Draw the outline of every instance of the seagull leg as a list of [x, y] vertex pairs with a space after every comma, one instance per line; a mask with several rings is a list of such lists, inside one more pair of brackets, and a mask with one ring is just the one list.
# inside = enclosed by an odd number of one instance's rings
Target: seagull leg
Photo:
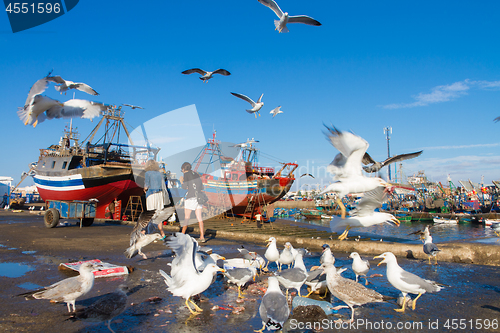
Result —
[[355, 281], [358, 282], [358, 275], [356, 273], [356, 277]]
[[107, 321], [106, 325], [111, 332], [114, 333], [116, 332], [112, 329], [111, 329], [110, 325], [111, 321], [111, 319]]
[[144, 259], [146, 260], [147, 258], [147, 256], [143, 253], [142, 252], [140, 249], [138, 252], [138, 254], [140, 254], [143, 258]]
[[418, 299], [422, 294], [423, 293], [419, 293], [419, 294], [415, 299], [412, 304], [412, 310], [415, 310], [416, 304], [416, 302]]
[[435, 265], [439, 264], [438, 263], [437, 258], [437, 254], [435, 257]]
[[241, 291], [241, 286], [238, 285], [238, 298], [244, 298], [244, 296], [241, 296], [247, 294]]
[[351, 306], [352, 314], [351, 312], [351, 317], [349, 323], [352, 323], [354, 320], [354, 307]]
[[369, 283], [365, 275], [365, 285], [368, 285]]
[[327, 296], [328, 292], [328, 288], [327, 287], [324, 295], [325, 296], [320, 296], [321, 299], [325, 299]]
[[406, 293], [403, 298], [403, 304], [401, 309], [395, 309], [396, 312], [403, 312], [405, 311], [406, 303]]
[[254, 330], [254, 332], [262, 333], [266, 327], [266, 324], [264, 323], [262, 328], [259, 330]]
[[204, 310], [202, 309], [195, 303], [189, 298], [189, 300], [194, 306], [197, 312], [201, 312]]
[[306, 298], [310, 296], [315, 290], [312, 288], [311, 288], [310, 292], [305, 296]]
[[341, 241], [346, 239], [349, 231], [351, 228], [351, 226], [347, 226], [346, 229], [342, 235], [340, 235], [338, 239], [341, 240]]
[[33, 126], [35, 129], [38, 123], [38, 118], [37, 118], [33, 125]]
[[257, 115], [258, 114], [254, 113], [255, 118], [257, 119]]

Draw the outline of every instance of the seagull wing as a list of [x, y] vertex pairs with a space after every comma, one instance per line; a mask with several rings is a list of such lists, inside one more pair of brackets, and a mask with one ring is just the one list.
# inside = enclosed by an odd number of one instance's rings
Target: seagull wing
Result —
[[372, 157], [368, 154], [370, 153], [365, 152], [364, 157], [363, 155], [362, 163], [365, 165], [376, 163], [376, 161], [372, 159]]
[[43, 78], [37, 81], [36, 81], [30, 89], [28, 96], [25, 103], [25, 106], [31, 104], [33, 97], [42, 93], [46, 90], [48, 83], [48, 82], [47, 78]]
[[58, 76], [48, 76], [45, 78], [49, 81], [59, 84], [65, 84], [66, 82], [62, 77]]
[[182, 74], [188, 74], [197, 73], [201, 75], [205, 75], [207, 72], [201, 69], [197, 68], [192, 68], [194, 69], [189, 69], [182, 72]]
[[[256, 103], [253, 100], [246, 96], [242, 94], [236, 93], [231, 92], [232, 95], [237, 97], [249, 103], [254, 107]], [[262, 96], [261, 97], [262, 99]]]
[[364, 196], [357, 205], [355, 214], [358, 216], [364, 216], [373, 214], [375, 209], [381, 207], [382, 203], [384, 199], [384, 186], [379, 186], [373, 190], [366, 192]]
[[402, 269], [400, 278], [404, 282], [411, 285], [416, 285], [421, 288], [428, 292], [433, 292], [438, 291], [442, 288], [434, 282], [430, 280], [426, 280], [412, 273], [403, 270]]
[[289, 16], [288, 23], [301, 23], [309, 25], [320, 26], [321, 26], [321, 23], [318, 21], [308, 16], [304, 15], [298, 15], [296, 16]]
[[224, 69], [218, 69], [214, 71], [213, 74], [219, 74], [227, 76], [231, 75], [232, 74], [228, 71]]
[[87, 93], [91, 95], [98, 95], [100, 94], [93, 89], [93, 88], [88, 85], [84, 83], [74, 83], [68, 86], [71, 89], [76, 89]]
[[389, 164], [405, 160], [414, 158], [419, 156], [422, 154], [423, 150], [420, 151], [412, 153], [402, 154], [390, 157], [384, 161], [382, 162], [382, 166], [385, 166]]
[[101, 112], [106, 110], [108, 108], [102, 103], [89, 101], [87, 100], [76, 99], [72, 99], [65, 102], [61, 112], [61, 116], [65, 118], [79, 117], [84, 118], [91, 119], [95, 117], [100, 116]]
[[259, 2], [269, 8], [274, 11], [277, 16], [281, 19], [284, 13], [283, 12], [278, 5], [274, 0], [258, 0]]
[[[361, 175], [361, 161], [369, 145], [364, 139], [350, 132], [342, 132], [334, 127], [325, 126], [329, 132], [325, 134], [332, 145], [342, 153], [346, 159], [343, 169], [343, 174]], [[339, 165], [335, 165], [333, 166], [339, 167]]]

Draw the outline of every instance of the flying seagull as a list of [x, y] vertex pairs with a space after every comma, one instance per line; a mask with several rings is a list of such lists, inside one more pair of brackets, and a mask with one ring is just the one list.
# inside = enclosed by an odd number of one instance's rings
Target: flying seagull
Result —
[[129, 104], [123, 104], [121, 105], [127, 106], [133, 109], [144, 109], [143, 107]]
[[104, 295], [95, 302], [87, 307], [78, 310], [68, 319], [73, 321], [80, 320], [88, 322], [99, 322], [106, 321], [106, 325], [111, 332], [115, 333], [110, 325], [112, 319], [124, 312], [127, 306], [127, 301], [128, 297], [126, 292], [129, 288], [124, 285], [120, 285], [114, 292]]
[[[97, 269], [97, 266], [89, 262], [81, 264], [79, 271], [80, 275], [62, 280], [47, 287], [40, 291], [34, 291], [18, 295], [19, 296], [26, 296], [26, 298], [43, 299], [48, 299], [52, 302], [66, 302], [68, 310], [68, 312], [72, 312], [76, 311], [75, 304], [76, 299], [84, 295], [90, 291], [94, 284], [94, 277], [93, 270]], [[73, 310], [70, 309], [72, 305]]]
[[342, 219], [345, 219], [346, 211], [341, 199], [346, 195], [350, 193], [357, 193], [370, 191], [380, 186], [389, 186], [383, 179], [376, 177], [367, 177], [362, 174], [361, 161], [369, 145], [364, 139], [350, 132], [342, 132], [334, 127], [330, 128], [325, 125], [328, 131], [325, 134], [328, 140], [334, 147], [340, 151], [327, 168], [327, 171], [335, 175], [334, 178], [335, 182], [330, 185], [319, 194], [321, 195], [328, 192], [336, 192], [337, 196], [336, 200], [342, 212]]
[[93, 95], [98, 95], [100, 94], [93, 89], [93, 88], [86, 84], [85, 83], [77, 82], [66, 80], [59, 76], [47, 76], [47, 80], [51, 81], [58, 84], [54, 88], [61, 93], [65, 92], [69, 89], [76, 89], [87, 93]]
[[351, 216], [344, 218], [334, 216], [330, 223], [330, 228], [332, 232], [338, 232], [345, 228], [345, 231], [339, 235], [338, 240], [344, 240], [347, 238], [348, 233], [351, 228], [364, 227], [368, 227], [383, 223], [393, 224], [399, 227], [400, 223], [399, 220], [391, 214], [389, 213], [375, 211], [376, 209], [381, 207], [384, 200], [385, 191], [383, 186], [380, 186], [375, 189], [367, 192], [366, 193], [356, 206], [355, 210], [351, 211]]
[[262, 4], [274, 11], [274, 13], [278, 16], [279, 20], [274, 21], [275, 26], [275, 30], [277, 30], [281, 33], [285, 33], [289, 32], [287, 27], [287, 23], [300, 23], [317, 26], [321, 26], [321, 23], [314, 19], [308, 16], [304, 15], [289, 16], [288, 12], [283, 12], [278, 5], [274, 0], [257, 0]]
[[499, 122], [500, 120], [500, 115], [498, 118], [497, 116], [494, 120], [495, 122]]
[[377, 162], [373, 160], [371, 156], [367, 153], [363, 156], [362, 163], [365, 165], [372, 164], [368, 166], [363, 166], [364, 171], [369, 173], [373, 173], [378, 171], [384, 167], [392, 163], [399, 162], [404, 160], [411, 159], [417, 157], [422, 154], [423, 150], [417, 152], [397, 155], [390, 157], [385, 160], [381, 162]]
[[306, 177], [304, 176], [309, 176], [313, 178], [314, 179], [315, 178], [312, 174], [306, 173], [304, 174], [303, 174], [298, 178]]
[[282, 113], [284, 112], [280, 110], [281, 106], [278, 106], [278, 107], [274, 109], [271, 112], [270, 110], [270, 114], [274, 115], [273, 116], [273, 118], [278, 114]]
[[236, 93], [231, 92], [232, 95], [237, 97], [251, 104], [252, 108], [253, 109], [245, 110], [249, 113], [253, 113], [255, 116], [256, 119], [257, 117], [257, 112], [260, 116], [259, 110], [263, 107], [264, 103], [265, 102], [261, 102], [263, 95], [263, 93], [260, 97], [257, 102], [254, 102], [253, 100], [246, 96], [242, 94]]
[[182, 74], [188, 74], [197, 73], [203, 76], [199, 78], [204, 82], [207, 83], [209, 79], [211, 79], [214, 73], [215, 74], [220, 74], [226, 76], [228, 76], [232, 74], [228, 71], [224, 69], [218, 69], [212, 72], [201, 70], [203, 69], [196, 68], [192, 68], [194, 69], [189, 69], [182, 72]]
[[47, 119], [62, 118], [79, 118], [92, 119], [101, 115], [102, 112], [107, 110], [108, 106], [102, 103], [79, 99], [71, 99], [61, 104], [57, 104], [45, 111]]

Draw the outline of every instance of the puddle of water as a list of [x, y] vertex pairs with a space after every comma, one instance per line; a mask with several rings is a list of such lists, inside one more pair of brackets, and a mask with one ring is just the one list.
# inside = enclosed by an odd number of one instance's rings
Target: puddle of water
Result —
[[16, 250], [18, 248], [10, 247], [12, 248], [8, 248], [8, 250]]
[[6, 245], [0, 244], [0, 247], [8, 247]]
[[20, 277], [24, 275], [26, 273], [30, 271], [34, 270], [34, 268], [28, 265], [17, 263], [0, 263], [0, 276], [16, 278], [14, 277]]
[[42, 287], [42, 286], [29, 282], [27, 282], [22, 284], [16, 285], [19, 287], [28, 290], [34, 290], [41, 289]]
[[37, 252], [38, 251], [22, 251], [23, 254], [33, 254]]

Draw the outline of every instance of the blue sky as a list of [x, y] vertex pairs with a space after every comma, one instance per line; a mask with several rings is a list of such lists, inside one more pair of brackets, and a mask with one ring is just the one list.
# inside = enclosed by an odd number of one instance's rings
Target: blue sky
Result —
[[[277, 3], [291, 15], [306, 14], [322, 22], [320, 27], [289, 23], [290, 33], [281, 34], [274, 30], [275, 14], [256, 0], [184, 1], [100, 1], [84, 0], [68, 13], [46, 24], [18, 33], [12, 34], [6, 13], [0, 14], [0, 60], [0, 92], [3, 120], [0, 125], [2, 135], [0, 175], [13, 177], [17, 182], [30, 163], [38, 159], [39, 149], [57, 143], [67, 120], [46, 121], [35, 128], [24, 126], [15, 111], [24, 104], [31, 85], [50, 71], [66, 79], [88, 83], [101, 94], [95, 97], [77, 91], [76, 97], [112, 104], [128, 103], [143, 106], [144, 110], [127, 110], [125, 119], [132, 128], [170, 111], [195, 104], [204, 135], [210, 137], [214, 127], [221, 141], [244, 142], [248, 137], [260, 140], [261, 151], [281, 161], [296, 161], [302, 166], [298, 173], [312, 173], [319, 178], [337, 152], [324, 138], [322, 123], [331, 124], [342, 130], [351, 130], [371, 143], [368, 151], [376, 161], [387, 158], [387, 148], [383, 127], [392, 126], [391, 154], [399, 154], [425, 149], [421, 157], [403, 163], [403, 170], [407, 177], [423, 169], [430, 179], [445, 183], [448, 173], [456, 185], [460, 179], [488, 183], [500, 178], [500, 124], [492, 121], [500, 115], [500, 63], [499, 22], [500, 2], [440, 1], [308, 1], [282, 0]], [[204, 85], [195, 74], [182, 76], [181, 71], [195, 67], [210, 70], [226, 68], [232, 76], [216, 76]], [[242, 93], [256, 100], [263, 93], [264, 106], [258, 119], [244, 111], [250, 105], [229, 93]], [[79, 119], [74, 122], [84, 138], [98, 122]], [[70, 99], [73, 94], [61, 95], [50, 86], [45, 95], [62, 100]], [[280, 104], [284, 113], [272, 118], [269, 112]], [[277, 165], [274, 161], [261, 158], [262, 164]]]

